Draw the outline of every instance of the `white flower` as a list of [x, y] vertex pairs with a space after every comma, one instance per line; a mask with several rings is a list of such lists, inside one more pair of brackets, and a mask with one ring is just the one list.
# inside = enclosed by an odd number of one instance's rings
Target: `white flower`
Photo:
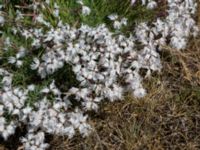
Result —
[[78, 88], [72, 87], [68, 92], [71, 94], [75, 94], [80, 90]]
[[55, 82], [54, 80], [53, 80], [49, 87], [51, 91], [52, 91], [54, 95], [60, 95], [61, 94], [60, 90], [56, 87]]
[[3, 16], [0, 16], [0, 23], [1, 25], [4, 24], [5, 20]]
[[27, 136], [22, 138], [21, 141], [23, 143], [24, 147], [25, 150], [44, 150], [48, 148], [49, 146], [48, 144], [44, 143], [45, 139], [45, 135], [44, 132], [40, 131], [38, 133], [34, 133], [30, 131], [29, 131], [27, 135]]
[[31, 69], [34, 70], [38, 69], [38, 68], [40, 64], [40, 63], [39, 59], [35, 57], [33, 60], [33, 63], [31, 65]]
[[112, 14], [107, 17], [112, 21], [114, 21], [118, 19], [118, 15], [116, 14]]
[[36, 85], [32, 84], [27, 87], [29, 91], [34, 91], [35, 90], [35, 86]]
[[85, 101], [87, 102], [83, 102], [83, 106], [85, 106], [85, 109], [88, 110], [93, 110], [97, 111], [98, 109], [98, 105], [92, 101]]
[[5, 126], [4, 131], [3, 130], [2, 134], [3, 137], [6, 141], [7, 139], [10, 135], [14, 134], [16, 126], [15, 126], [13, 122], [12, 122], [7, 126]]
[[79, 127], [79, 131], [83, 136], [84, 137], [88, 136], [91, 132], [91, 128], [92, 130], [91, 126], [85, 123], [82, 123]]
[[23, 108], [22, 112], [25, 114], [27, 114], [31, 113], [32, 109], [31, 107], [27, 107]]
[[131, 5], [135, 4], [136, 0], [131, 0]]
[[172, 36], [171, 43], [170, 44], [175, 48], [179, 49], [178, 50], [186, 48], [186, 40], [183, 38], [174, 36], [173, 38]]
[[50, 4], [50, 0], [46, 0], [44, 1], [48, 4]]
[[77, 64], [77, 65], [73, 67], [73, 69], [74, 73], [78, 73], [81, 69], [81, 65], [79, 64]]
[[122, 25], [121, 22], [117, 21], [114, 21], [113, 27], [116, 29], [120, 29]]
[[50, 89], [47, 87], [43, 88], [41, 91], [41, 93], [45, 93], [46, 94], [50, 92]]
[[11, 42], [9, 37], [6, 37], [5, 42], [4, 40], [5, 47], [6, 45], [6, 49], [5, 49], [6, 51], [8, 46], [9, 48], [11, 46]]
[[59, 7], [57, 3], [55, 1], [54, 6], [54, 8], [57, 9], [59, 9]]
[[0, 115], [1, 117], [4, 113], [4, 106], [2, 105], [0, 105]]
[[83, 1], [81, 0], [77, 0], [77, 3], [81, 4], [82, 5], [83, 5]]
[[12, 56], [8, 58], [8, 63], [13, 64], [14, 64], [19, 68], [23, 65], [23, 61], [17, 59], [19, 58], [15, 57]]
[[58, 18], [59, 16], [59, 9], [55, 9], [53, 12], [54, 16]]
[[8, 63], [13, 64], [15, 64], [17, 60], [16, 58], [11, 56], [11, 57], [8, 58]]
[[139, 89], [135, 89], [133, 93], [134, 96], [138, 98], [141, 98], [145, 96], [146, 94], [146, 90], [142, 88], [137, 88]]
[[18, 53], [16, 55], [17, 60], [18, 59], [24, 57], [25, 55], [25, 48], [24, 47], [20, 47], [20, 49]]
[[51, 81], [53, 82], [48, 86], [50, 87], [46, 87], [41, 90], [41, 93], [43, 93], [47, 94], [51, 92], [55, 95], [60, 95], [61, 93], [59, 89], [55, 86], [55, 81]]
[[147, 8], [149, 9], [153, 9], [157, 7], [157, 3], [154, 1], [152, 1], [148, 3]]
[[17, 16], [16, 16], [15, 20], [17, 21], [24, 18], [24, 17], [21, 12], [22, 11], [17, 10], [16, 13]]
[[142, 5], [145, 5], [146, 4], [146, 0], [142, 0]]
[[82, 6], [82, 14], [85, 16], [89, 15], [91, 13], [91, 9], [90, 8], [86, 6]]
[[4, 125], [6, 122], [5, 118], [4, 117], [0, 117], [0, 133], [4, 131]]
[[0, 116], [0, 125], [4, 125], [6, 123], [6, 119], [2, 116]]
[[48, 27], [50, 27], [50, 23], [45, 21], [43, 17], [43, 14], [39, 14], [35, 19], [36, 21], [45, 25]]
[[36, 21], [37, 21], [41, 23], [45, 22], [44, 21], [43, 16], [44, 15], [40, 14], [36, 17]]
[[121, 20], [121, 24], [126, 26], [127, 24], [127, 20], [128, 22], [127, 18], [122, 18]]
[[13, 109], [15, 110], [11, 113], [14, 115], [19, 115], [20, 114], [20, 110], [18, 109]]
[[76, 94], [79, 96], [81, 96], [79, 97], [84, 99], [86, 96], [87, 98], [88, 93], [89, 95], [90, 90], [86, 88], [84, 88], [80, 89], [80, 91]]
[[12, 27], [12, 32], [16, 35], [18, 31], [17, 30], [15, 27]]
[[75, 132], [74, 128], [72, 127], [74, 126], [70, 126], [65, 128], [64, 129], [64, 134], [68, 136], [70, 138], [72, 138], [74, 136]]
[[3, 138], [4, 138], [6, 141], [9, 136], [9, 132], [6, 130], [5, 129], [2, 133]]
[[19, 60], [17, 60], [16, 65], [19, 69], [23, 64], [23, 61]]
[[24, 30], [21, 34], [27, 39], [30, 37], [32, 37], [31, 33], [26, 30]]

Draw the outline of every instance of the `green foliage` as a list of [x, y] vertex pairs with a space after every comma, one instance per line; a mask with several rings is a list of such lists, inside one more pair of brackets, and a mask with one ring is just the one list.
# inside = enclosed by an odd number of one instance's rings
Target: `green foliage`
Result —
[[[81, 5], [79, 4], [74, 0], [67, 0], [69, 1], [61, 0], [56, 0], [57, 3], [60, 8], [60, 16], [63, 21], [68, 23], [73, 26], [79, 26], [82, 24], [87, 24], [91, 26], [96, 26], [103, 23], [106, 23], [111, 30], [112, 28], [112, 24], [109, 20], [107, 16], [114, 13], [118, 14], [120, 18], [124, 17], [128, 19], [128, 25], [123, 30], [123, 32], [127, 32], [133, 30], [135, 24], [142, 21], [147, 21], [152, 20], [155, 16], [155, 11], [151, 10], [149, 10], [144, 6], [140, 5], [134, 6], [134, 7], [130, 5], [130, 0], [124, 0], [123, 2], [120, 0], [83, 0], [84, 4], [91, 9], [91, 11], [90, 15], [86, 16], [82, 15]], [[51, 15], [52, 9], [54, 7], [52, 2], [51, 8], [45, 10], [44, 13], [47, 19], [48, 20], [50, 20], [54, 25], [55, 23], [55, 17]]]

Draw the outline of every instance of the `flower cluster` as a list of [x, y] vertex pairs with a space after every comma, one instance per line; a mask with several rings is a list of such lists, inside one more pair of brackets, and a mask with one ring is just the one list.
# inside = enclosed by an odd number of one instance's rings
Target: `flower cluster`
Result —
[[90, 14], [91, 12], [91, 10], [88, 6], [84, 5], [84, 4], [83, 0], [77, 0], [77, 4], [78, 3], [81, 5], [82, 9], [82, 15], [86, 16]]
[[[42, 50], [40, 54], [32, 56], [32, 62], [29, 66], [32, 72], [37, 72], [41, 80], [45, 80], [59, 70], [62, 70], [66, 64], [70, 65], [74, 74], [79, 84], [64, 91], [56, 84], [56, 80], [52, 80], [50, 84], [43, 86], [38, 92], [36, 89], [37, 85], [33, 83], [26, 85], [13, 85], [13, 75], [9, 68], [0, 67], [0, 78], [1, 82], [0, 89], [0, 135], [6, 140], [11, 135], [15, 133], [15, 129], [22, 124], [26, 125], [27, 129], [27, 136], [20, 139], [25, 149], [29, 150], [34, 149], [45, 149], [49, 146], [45, 142], [45, 133], [63, 135], [73, 138], [77, 129], [83, 136], [87, 136], [92, 130], [91, 126], [87, 123], [87, 115], [83, 114], [90, 110], [98, 111], [99, 103], [106, 100], [112, 102], [118, 100], [122, 100], [125, 93], [130, 92], [134, 97], [141, 98], [147, 94], [146, 89], [143, 88], [142, 83], [144, 77], [140, 73], [141, 69], [145, 69], [146, 73], [145, 77], [151, 76], [151, 72], [161, 71], [162, 67], [160, 57], [158, 51], [162, 51], [162, 45], [170, 45], [178, 50], [186, 48], [187, 40], [191, 35], [196, 36], [199, 31], [192, 16], [195, 12], [197, 4], [194, 0], [167, 0], [168, 4], [168, 15], [164, 19], [158, 18], [153, 22], [144, 22], [137, 24], [134, 30], [127, 36], [123, 35], [119, 30], [122, 26], [126, 26], [128, 21], [126, 18], [119, 19], [118, 14], [112, 14], [108, 16], [117, 32], [111, 32], [105, 24], [101, 24], [95, 27], [91, 27], [87, 25], [83, 24], [78, 27], [73, 27], [63, 22], [60, 17], [60, 7], [55, 3], [53, 3], [53, 15], [58, 19], [58, 23], [54, 26], [44, 18], [43, 13], [39, 14], [33, 18], [33, 22], [36, 26], [32, 28], [27, 28], [17, 24], [19, 20], [25, 16], [18, 10], [16, 20], [16, 26], [12, 28], [13, 34], [17, 36], [21, 35], [25, 40], [31, 40], [31, 49]], [[18, 69], [23, 66], [23, 59], [30, 53], [26, 48], [22, 47], [16, 53], [5, 59], [10, 64], [15, 65]], [[83, 16], [90, 15], [92, 8], [87, 7], [82, 0], [76, 2], [81, 5]], [[158, 4], [152, 0], [142, 0], [142, 4], [149, 9], [154, 9]], [[34, 11], [39, 11], [40, 5], [43, 10], [46, 5], [50, 5], [50, 1], [46, 0], [43, 4], [36, 3], [31, 5]], [[4, 53], [8, 52], [11, 45], [10, 37], [6, 37], [4, 41]], [[30, 95], [37, 91], [39, 96], [30, 103]], [[6, 20], [0, 11], [0, 26], [4, 26]], [[74, 107], [71, 98], [80, 104]], [[136, 1], [132, 0], [133, 8]]]
[[117, 14], [112, 14], [107, 17], [112, 21], [113, 21], [113, 25], [114, 29], [119, 29], [117, 30], [121, 29], [122, 26], [126, 26], [127, 24], [127, 18], [123, 18], [119, 20], [119, 18]]
[[26, 138], [22, 138], [21, 140], [24, 145], [25, 150], [26, 149], [33, 150], [43, 150], [47, 148], [48, 148], [49, 145], [45, 143], [44, 144], [45, 136], [44, 132], [38, 132], [37, 134], [33, 134], [31, 131], [29, 134], [28, 133]]
[[18, 68], [22, 66], [23, 65], [23, 61], [19, 59], [22, 58], [25, 56], [25, 50], [22, 46], [19, 51], [16, 55], [17, 56], [11, 56], [8, 58], [8, 62], [11, 64], [15, 64]]
[[[152, 0], [142, 0], [142, 5], [147, 5], [148, 10], [149, 9], [153, 9], [157, 7], [157, 5], [156, 1]], [[137, 0], [131, 0], [131, 4], [134, 5], [135, 4]]]
[[[53, 134], [69, 136], [67, 137], [71, 138], [75, 134], [75, 130], [78, 129], [83, 136], [85, 136], [89, 134], [91, 130], [91, 126], [86, 123], [87, 117], [83, 115], [81, 111], [77, 109], [73, 112], [69, 110], [70, 106], [70, 102], [66, 97], [64, 101], [60, 96], [60, 92], [57, 88], [53, 82], [47, 87], [46, 87], [41, 90], [41, 94], [44, 94], [44, 98], [32, 106], [26, 104], [28, 98], [28, 94], [34, 91], [35, 89], [33, 85], [29, 85], [25, 90], [23, 89], [12, 87], [11, 83], [8, 78], [11, 78], [8, 73], [4, 70], [0, 70], [2, 76], [3, 72], [5, 74], [2, 83], [4, 83], [4, 90], [1, 91], [0, 104], [0, 134], [6, 139], [11, 135], [15, 133], [16, 127], [23, 123], [27, 126], [28, 133], [27, 134], [27, 138], [23, 138], [22, 141], [25, 145], [25, 149], [29, 149], [37, 147], [43, 149], [48, 145], [43, 144], [44, 138], [43, 132]], [[47, 98], [51, 92], [54, 96], [54, 102], [51, 103]], [[9, 115], [12, 119], [11, 123], [6, 120], [6, 115]], [[3, 82], [6, 80], [8, 82]], [[42, 138], [37, 138], [39, 136]]]

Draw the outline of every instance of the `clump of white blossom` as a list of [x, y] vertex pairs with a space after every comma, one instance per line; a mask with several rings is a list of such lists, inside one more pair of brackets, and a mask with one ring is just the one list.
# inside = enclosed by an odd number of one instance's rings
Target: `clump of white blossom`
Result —
[[23, 61], [19, 59], [22, 58], [25, 56], [25, 50], [22, 46], [19, 50], [19, 51], [15, 56], [11, 56], [8, 58], [8, 62], [11, 64], [15, 64], [18, 68], [22, 66], [23, 65]]
[[42, 131], [38, 132], [35, 134], [31, 132], [28, 133], [26, 138], [22, 138], [21, 140], [24, 145], [24, 149], [35, 150], [43, 150], [49, 147], [50, 146], [46, 143], [44, 143], [45, 137], [45, 136], [44, 132], [40, 132]]
[[118, 29], [118, 30], [122, 28], [122, 26], [126, 26], [127, 24], [127, 18], [125, 18], [119, 19], [119, 16], [116, 14], [112, 14], [107, 17], [112, 21], [113, 21], [113, 25], [114, 29]]
[[[83, 136], [87, 136], [92, 131], [92, 127], [86, 122], [88, 117], [85, 113], [91, 110], [98, 111], [99, 103], [106, 100], [110, 101], [123, 100], [124, 93], [129, 92], [134, 96], [138, 98], [144, 97], [148, 92], [142, 87], [143, 76], [140, 75], [140, 69], [147, 69], [145, 78], [151, 76], [151, 71], [161, 71], [162, 67], [158, 51], [161, 51], [163, 45], [170, 45], [178, 50], [186, 48], [187, 40], [191, 35], [196, 36], [199, 31], [192, 16], [195, 12], [197, 5], [196, 0], [168, 0], [168, 14], [165, 19], [158, 18], [154, 22], [150, 23], [145, 22], [138, 24], [133, 32], [128, 36], [109, 31], [105, 24], [103, 24], [93, 27], [83, 24], [79, 28], [71, 26], [62, 22], [59, 16], [60, 12], [58, 4], [54, 3], [54, 9], [53, 14], [59, 21], [57, 25], [53, 27], [44, 17], [43, 14], [38, 14], [35, 18], [33, 23], [39, 24], [46, 27], [44, 31], [41, 26], [32, 28], [21, 28], [21, 26], [16, 26], [13, 30], [14, 34], [20, 34], [26, 39], [32, 39], [31, 46], [35, 48], [41, 48], [45, 50], [40, 56], [32, 58], [32, 63], [28, 66], [34, 71], [43, 79], [61, 69], [67, 64], [71, 65], [73, 71], [80, 84], [76, 87], [72, 87], [66, 91], [61, 91], [54, 80], [48, 85], [44, 86], [39, 92], [42, 98], [38, 99], [31, 106], [28, 102], [30, 92], [36, 92], [36, 85], [33, 83], [22, 88], [22, 86], [12, 86], [13, 74], [4, 68], [0, 68], [1, 85], [0, 94], [0, 136], [7, 140], [9, 136], [15, 133], [15, 129], [22, 124], [27, 125], [27, 136], [20, 138], [26, 150], [41, 150], [45, 149], [49, 146], [45, 141], [45, 133], [68, 136], [71, 139], [78, 130]], [[14, 55], [7, 58], [7, 62], [19, 68], [23, 66], [23, 60], [29, 51], [22, 47]], [[125, 18], [119, 19], [118, 14], [111, 14], [107, 17], [113, 22], [113, 27], [118, 31], [123, 25], [127, 25], [128, 20]], [[80, 0], [76, 2], [82, 6], [82, 15], [89, 15], [92, 9], [88, 7]], [[152, 0], [141, 0], [142, 4], [147, 6], [150, 9], [157, 7], [157, 3]], [[4, 42], [4, 50], [8, 51], [7, 47], [11, 47], [11, 40], [7, 37]], [[70, 97], [74, 95], [74, 100], [82, 104], [73, 109]], [[0, 25], [3, 26], [5, 21], [4, 17], [0, 15]], [[16, 21], [24, 16], [18, 11]], [[11, 121], [6, 119], [7, 114], [12, 117]], [[40, 4], [33, 4], [35, 11]], [[46, 0], [44, 4], [50, 5], [50, 1]], [[136, 0], [131, 1], [133, 8]]]
[[[156, 1], [152, 0], [141, 0], [142, 4], [142, 5], [146, 5], [148, 9], [153, 9], [157, 7], [157, 5]], [[134, 5], [137, 1], [138, 0], [131, 0], [131, 4]]]
[[91, 13], [91, 9], [87, 6], [83, 4], [85, 3], [81, 0], [77, 0], [77, 4], [78, 3], [81, 5], [82, 9], [82, 15], [86, 16], [90, 14]]

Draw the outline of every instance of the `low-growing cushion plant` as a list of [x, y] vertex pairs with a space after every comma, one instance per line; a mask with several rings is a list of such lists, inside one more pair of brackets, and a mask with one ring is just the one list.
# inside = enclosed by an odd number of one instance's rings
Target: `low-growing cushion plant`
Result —
[[87, 121], [87, 114], [91, 111], [97, 112], [101, 101], [110, 101], [123, 100], [125, 94], [130, 93], [135, 97], [140, 98], [145, 96], [147, 92], [142, 83], [143, 79], [151, 76], [152, 72], [161, 71], [162, 67], [159, 53], [163, 50], [162, 46], [171, 46], [179, 50], [184, 49], [187, 43], [187, 39], [192, 35], [197, 35], [198, 29], [192, 17], [195, 12], [197, 3], [193, 0], [188, 0], [166, 1], [166, 15], [160, 16], [161, 10], [155, 7], [160, 3], [152, 0], [142, 1], [99, 0], [100, 1], [87, 0], [83, 0], [29, 1], [4, 1], [1, 6], [1, 15], [0, 19], [1, 33], [0, 73], [1, 77], [0, 118], [0, 135], [6, 140], [15, 133], [16, 127], [25, 126], [27, 134], [19, 140], [23, 143], [25, 149], [45, 149], [49, 146], [45, 142], [45, 134], [65, 135], [72, 139], [77, 130], [84, 136], [87, 136], [94, 131]]

